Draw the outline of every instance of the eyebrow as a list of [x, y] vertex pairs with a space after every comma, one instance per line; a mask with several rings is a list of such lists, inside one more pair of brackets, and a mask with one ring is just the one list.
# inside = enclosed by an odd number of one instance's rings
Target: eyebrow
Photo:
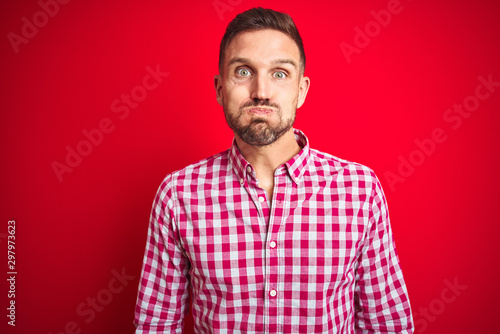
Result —
[[[298, 69], [298, 66], [296, 62], [290, 59], [282, 58], [284, 59], [279, 58], [281, 59], [277, 59], [271, 62], [271, 64], [289, 64]], [[251, 63], [250, 59], [246, 58], [238, 57], [234, 58], [233, 58], [228, 61], [228, 67], [234, 64], [239, 63]]]

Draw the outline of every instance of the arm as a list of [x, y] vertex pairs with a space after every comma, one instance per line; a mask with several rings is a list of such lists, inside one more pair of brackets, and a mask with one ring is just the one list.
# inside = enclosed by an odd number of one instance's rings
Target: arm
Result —
[[413, 333], [413, 325], [410, 305], [406, 288], [395, 247], [385, 197], [378, 179], [374, 176], [375, 181], [370, 203], [370, 219], [366, 239], [359, 260], [356, 278], [355, 298], [356, 308], [355, 321], [356, 333], [400, 333], [409, 334]]
[[189, 304], [189, 282], [188, 278], [189, 262], [183, 252], [178, 239], [176, 224], [173, 212], [174, 194], [171, 188], [172, 176], [168, 176], [160, 187], [156, 196], [152, 210], [140, 282], [135, 314], [136, 333], [182, 333], [183, 327], [183, 320], [187, 312]]

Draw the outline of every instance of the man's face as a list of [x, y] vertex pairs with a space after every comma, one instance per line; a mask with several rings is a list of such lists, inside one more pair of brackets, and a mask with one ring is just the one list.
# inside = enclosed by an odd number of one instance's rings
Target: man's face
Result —
[[262, 146], [271, 144], [292, 128], [295, 119], [296, 111], [304, 102], [309, 86], [309, 79], [301, 74], [299, 49], [293, 40], [285, 34], [276, 30], [267, 29], [263, 30], [240, 32], [231, 42], [226, 50], [222, 73], [215, 77], [215, 85], [218, 103], [223, 107], [227, 123], [238, 137], [249, 145]]

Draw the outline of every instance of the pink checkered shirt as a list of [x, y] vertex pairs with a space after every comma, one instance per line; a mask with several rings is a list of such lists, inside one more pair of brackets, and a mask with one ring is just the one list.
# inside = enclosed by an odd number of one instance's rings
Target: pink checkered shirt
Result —
[[254, 168], [243, 158], [234, 141], [230, 149], [168, 175], [160, 186], [153, 205], [135, 314], [136, 333], [183, 333], [183, 319], [191, 306], [196, 333], [413, 333], [410, 305], [391, 230], [386, 202], [380, 183], [372, 170], [359, 164], [346, 161], [310, 148], [306, 136], [296, 129], [295, 136], [302, 149], [296, 156], [275, 171], [273, 199], [270, 206], [266, 191], [259, 187]]

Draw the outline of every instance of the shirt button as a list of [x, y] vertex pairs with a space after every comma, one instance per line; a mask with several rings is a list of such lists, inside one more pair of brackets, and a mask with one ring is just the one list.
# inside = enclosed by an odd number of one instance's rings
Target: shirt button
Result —
[[276, 297], [277, 293], [277, 291], [273, 289], [273, 290], [270, 291], [270, 296], [272, 297]]
[[258, 198], [259, 202], [263, 203], [265, 200], [265, 198], [261, 196]]
[[275, 248], [277, 244], [276, 243], [275, 241], [271, 241], [270, 243], [270, 247], [273, 248]]
[[244, 178], [240, 179], [240, 184], [243, 184], [244, 183], [244, 179], [242, 179]]
[[251, 173], [252, 172], [252, 168], [249, 166], [247, 166], [247, 169], [246, 169], [248, 173]]

